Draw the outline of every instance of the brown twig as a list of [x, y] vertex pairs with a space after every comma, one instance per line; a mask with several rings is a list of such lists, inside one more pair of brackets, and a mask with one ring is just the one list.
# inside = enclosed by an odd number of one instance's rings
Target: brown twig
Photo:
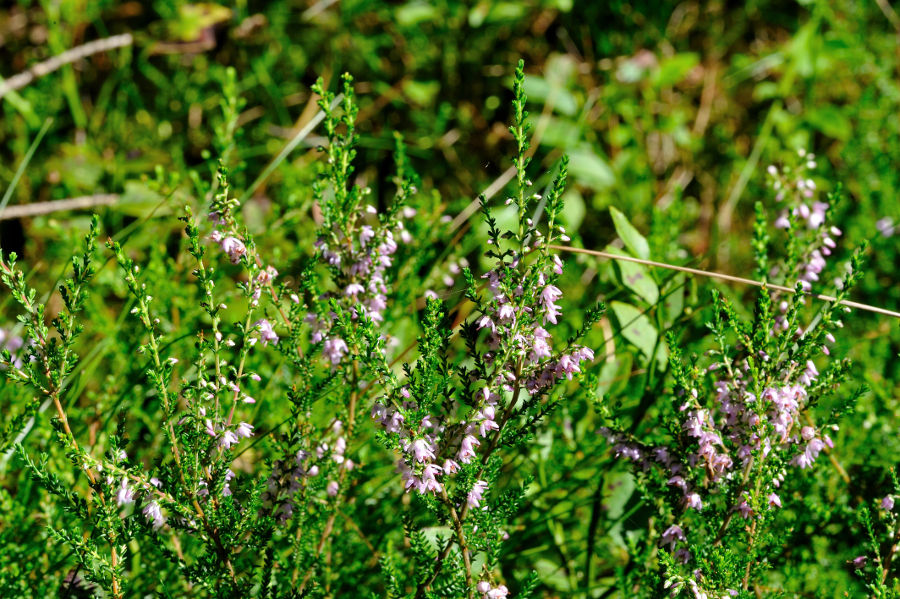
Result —
[[[764, 288], [772, 289], [788, 293], [796, 293], [795, 289], [780, 285], [709, 271], [626, 256], [613, 254], [601, 251], [568, 246], [548, 245], [550, 249], [561, 251], [591, 255], [614, 260], [618, 260], [677, 271], [709, 278], [714, 278]], [[882, 308], [847, 300], [841, 300], [840, 305], [872, 312], [900, 319], [900, 313]], [[823, 301], [830, 302], [838, 301], [835, 297], [822, 294], [809, 294], [810, 297]]]
[[24, 88], [37, 79], [55, 71], [62, 67], [94, 54], [132, 45], [135, 39], [129, 32], [94, 41], [78, 46], [42, 62], [36, 64], [21, 73], [0, 82], [0, 100], [9, 93]]
[[77, 210], [115, 204], [121, 197], [117, 194], [97, 194], [88, 196], [81, 196], [72, 198], [10, 206], [0, 211], [0, 221], [55, 213], [56, 212]]

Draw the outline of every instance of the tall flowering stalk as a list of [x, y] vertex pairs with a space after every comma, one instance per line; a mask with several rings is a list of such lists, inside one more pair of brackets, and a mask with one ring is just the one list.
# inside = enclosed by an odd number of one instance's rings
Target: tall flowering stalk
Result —
[[[805, 292], [820, 279], [824, 263], [810, 270], [810, 259], [819, 260], [821, 249], [835, 247], [826, 229], [827, 203], [812, 209], [822, 211], [822, 219], [804, 220], [809, 236], [793, 233], [785, 261], [772, 265], [769, 261], [770, 227], [766, 226], [764, 210], [758, 205], [754, 244], [760, 269], [796, 285], [795, 295], [782, 298], [763, 287], [751, 322], [740, 317], [731, 303], [714, 292], [710, 328], [716, 343], [707, 362], [685, 356], [674, 333], [668, 338], [672, 384], [663, 413], [662, 428], [650, 442], [633, 435], [616, 422], [600, 431], [610, 442], [614, 456], [633, 463], [646, 496], [666, 499], [659, 504], [661, 521], [657, 533], [661, 571], [654, 588], [671, 596], [707, 597], [740, 596], [762, 574], [773, 527], [777, 526], [779, 512], [791, 499], [792, 480], [814, 466], [822, 453], [834, 447], [830, 434], [836, 429], [840, 409], [824, 415], [815, 411], [822, 398], [833, 394], [848, 372], [849, 362], [827, 359], [845, 310], [839, 304], [860, 274], [860, 252], [853, 256], [836, 295], [838, 301], [825, 305], [807, 325]], [[801, 207], [814, 195], [812, 182], [794, 186], [800, 193], [788, 201], [783, 180], [775, 178], [778, 202], [794, 202], [777, 217], [776, 229], [787, 222], [788, 228], [801, 226], [796, 216], [805, 214]]]
[[[568, 163], [564, 158], [547, 200], [547, 223], [543, 227], [528, 218], [529, 209], [539, 198], [527, 177], [527, 136], [523, 66], [520, 62], [514, 81], [514, 122], [510, 129], [519, 147], [515, 161], [517, 176], [516, 194], [507, 201], [518, 208], [518, 229], [502, 232], [484, 202], [483, 209], [489, 232], [487, 256], [495, 266], [480, 276], [481, 286], [471, 270], [465, 267], [466, 297], [475, 307], [473, 315], [462, 325], [460, 333], [465, 345], [465, 356], [451, 357], [451, 333], [444, 322], [446, 315], [438, 299], [428, 299], [419, 361], [407, 368], [404, 382], [386, 368], [382, 372], [388, 392], [375, 403], [370, 415], [381, 426], [383, 442], [397, 453], [397, 470], [403, 490], [419, 498], [441, 523], [446, 523], [452, 532], [434, 555], [426, 550], [423, 557], [434, 564], [417, 575], [417, 598], [462, 583], [468, 597], [506, 597], [509, 589], [499, 581], [496, 559], [511, 505], [521, 501], [521, 489], [502, 492], [494, 487], [504, 461], [501, 449], [518, 444], [559, 401], [554, 391], [594, 359], [593, 351], [576, 342], [602, 314], [602, 306], [590, 312], [581, 331], [564, 343], [555, 342], [551, 331], [559, 328], [562, 311], [558, 302], [563, 294], [556, 285], [563, 267], [559, 257], [547, 251], [550, 244], [567, 237], [558, 222]], [[473, 566], [472, 555], [485, 551], [490, 557], [479, 572]]]

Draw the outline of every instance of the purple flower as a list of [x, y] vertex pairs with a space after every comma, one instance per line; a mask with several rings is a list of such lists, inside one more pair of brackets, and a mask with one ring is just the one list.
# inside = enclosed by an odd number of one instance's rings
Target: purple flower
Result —
[[345, 353], [348, 353], [348, 347], [344, 340], [339, 337], [326, 339], [323, 345], [323, 355], [335, 366], [340, 363]]
[[229, 257], [232, 264], [238, 264], [241, 258], [247, 251], [245, 246], [242, 241], [234, 237], [228, 236], [221, 239], [220, 244], [221, 248]]
[[487, 488], [487, 482], [483, 480], [477, 480], [474, 484], [471, 491], [467, 494], [467, 503], [470, 507], [475, 508], [480, 507], [480, 502], [482, 501], [484, 492]]
[[375, 234], [373, 228], [370, 226], [366, 225], [361, 228], [359, 236], [360, 243], [363, 248], [365, 248], [368, 241], [374, 238]]
[[471, 435], [468, 435], [463, 438], [458, 455], [459, 461], [468, 464], [475, 455], [476, 455], [474, 447], [480, 445], [480, 443], [477, 438]]
[[252, 437], [254, 427], [250, 424], [245, 422], [241, 422], [236, 429], [236, 433], [238, 437], [247, 438]]
[[161, 511], [159, 504], [155, 501], [151, 501], [143, 508], [142, 512], [148, 522], [152, 522], [152, 526], [155, 531], [161, 528], [165, 521], [165, 519]]
[[351, 283], [344, 289], [344, 294], [349, 297], [354, 297], [365, 292], [365, 288], [361, 284], [357, 283]]
[[258, 330], [260, 334], [260, 337], [264, 346], [270, 342], [278, 344], [279, 336], [275, 333], [271, 324], [267, 319], [260, 319], [253, 324], [254, 328]]
[[411, 445], [412, 452], [416, 460], [421, 463], [425, 461], [425, 458], [434, 460], [435, 455], [431, 446], [425, 439], [420, 438], [413, 441]]
[[218, 446], [223, 449], [226, 450], [230, 449], [230, 447], [238, 443], [239, 439], [235, 433], [231, 431], [224, 431], [219, 439]]
[[117, 505], [120, 506], [128, 505], [134, 503], [134, 490], [128, 485], [127, 479], [123, 478], [116, 496]]
[[694, 509], [700, 511], [703, 507], [703, 503], [699, 495], [695, 492], [686, 495], [685, 497], [686, 507]]
[[672, 525], [663, 533], [661, 541], [663, 545], [669, 544], [670, 550], [674, 549], [676, 544], [680, 541], [683, 542], [687, 540], [682, 529], [677, 525]]
[[882, 499], [881, 504], [882, 509], [889, 511], [892, 511], [894, 506], [894, 500], [891, 495], [887, 495]]

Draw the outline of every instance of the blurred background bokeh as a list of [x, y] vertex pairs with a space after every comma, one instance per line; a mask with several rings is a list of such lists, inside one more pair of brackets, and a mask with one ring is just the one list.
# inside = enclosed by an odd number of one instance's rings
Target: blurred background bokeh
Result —
[[[870, 244], [867, 275], [852, 299], [894, 310], [900, 309], [900, 199], [900, 16], [887, 0], [649, 2], [553, 0], [461, 1], [295, 0], [217, 4], [162, 1], [47, 0], [7, 2], [0, 8], [0, 75], [7, 80], [70, 48], [129, 32], [133, 43], [76, 61], [4, 95], [0, 101], [0, 188], [4, 193], [24, 165], [8, 200], [9, 207], [73, 198], [94, 198], [104, 229], [109, 235], [132, 226], [130, 247], [165, 253], [166, 242], [181, 235], [180, 207], [203, 192], [221, 158], [239, 195], [317, 112], [309, 87], [320, 76], [336, 90], [340, 73], [351, 72], [360, 101], [358, 176], [383, 203], [391, 196], [393, 131], [401, 132], [422, 185], [442, 213], [453, 217], [508, 170], [513, 141], [509, 133], [511, 73], [519, 58], [525, 59], [533, 137], [535, 187], [544, 187], [563, 153], [572, 159], [564, 219], [575, 244], [603, 250], [616, 236], [608, 208], [617, 207], [649, 239], [652, 258], [741, 275], [753, 271], [749, 240], [755, 200], [772, 201], [764, 173], [768, 164], [789, 162], [801, 148], [819, 156], [814, 179], [826, 190], [841, 184], [845, 194], [835, 210], [844, 235], [840, 257], [865, 240]], [[561, 441], [541, 438], [529, 460], [538, 475], [532, 501], [544, 510], [527, 511], [509, 544], [522, 561], [516, 576], [536, 567], [546, 596], [613, 596], [609, 586], [627, 559], [628, 530], [645, 527], [633, 481], [611, 464], [591, 430], [596, 425], [586, 403], [559, 416]], [[848, 320], [843, 351], [855, 360], [855, 380], [872, 388], [836, 436], [836, 457], [852, 479], [849, 488], [834, 471], [808, 483], [808, 508], [820, 515], [820, 528], [798, 530], [788, 552], [804, 552], [803, 567], [775, 583], [818, 598], [861, 592], [847, 561], [862, 539], [853, 511], [855, 497], [876, 497], [887, 488], [887, 468], [897, 463], [900, 371], [898, 324], [885, 317], [861, 313]], [[284, 240], [309, 240], [315, 225], [310, 199], [321, 137], [315, 130], [246, 200], [243, 216], [252, 232], [268, 232], [263, 243], [282, 248]], [[0, 218], [0, 246], [21, 256], [33, 286], [50, 288], [89, 225], [89, 210]], [[567, 283], [570, 297], [596, 296], [596, 284], [623, 276], [608, 264], [581, 258]], [[241, 104], [234, 147], [217, 147], [216, 131], [226, 126], [221, 105], [230, 67]], [[608, 393], [629, 384], [630, 363], [613, 368]], [[453, 253], [474, 258], [479, 242], [477, 227]], [[709, 299], [694, 288], [687, 304], [699, 308]], [[595, 579], [582, 581], [586, 551]], [[11, 303], [0, 293], [0, 321]], [[111, 267], [101, 278], [116, 287]]]

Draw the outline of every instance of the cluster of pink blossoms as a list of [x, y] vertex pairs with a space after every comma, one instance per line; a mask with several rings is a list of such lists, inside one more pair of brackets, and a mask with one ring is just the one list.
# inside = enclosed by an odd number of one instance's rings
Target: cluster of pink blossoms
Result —
[[[400, 387], [397, 400], [383, 400], [374, 405], [371, 416], [396, 437], [402, 454], [397, 463], [407, 491], [414, 489], [422, 494], [443, 492], [443, 478], [454, 474], [478, 457], [478, 448], [490, 445], [489, 439], [501, 429], [502, 394], [524, 393], [534, 396], [547, 392], [552, 385], [562, 379], [571, 380], [574, 374], [581, 372], [581, 362], [594, 360], [593, 350], [573, 344], [561, 353], [553, 353], [551, 335], [543, 325], [556, 325], [562, 312], [557, 302], [563, 294], [552, 282], [550, 274], [520, 267], [519, 257], [513, 256], [512, 262], [499, 261], [495, 268], [483, 275], [491, 296], [476, 324], [477, 330], [487, 330], [487, 351], [482, 358], [492, 374], [474, 394], [472, 407], [462, 419], [450, 424], [429, 415], [416, 422], [408, 423], [405, 416], [416, 411], [419, 404], [413, 400], [407, 387]], [[489, 483], [478, 478], [467, 493], [466, 502], [470, 508], [480, 508]], [[562, 273], [562, 262], [554, 255], [543, 261], [556, 276]], [[539, 238], [533, 245], [538, 251], [545, 242]]]
[[[809, 245], [798, 268], [797, 279], [805, 291], [809, 291], [814, 283], [818, 282], [830, 256], [837, 245], [834, 239], [842, 235], [842, 231], [835, 226], [825, 227], [829, 204], [815, 199], [817, 189], [816, 184], [808, 175], [810, 170], [816, 167], [815, 156], [800, 149], [799, 156], [806, 161], [797, 171], [781, 170], [771, 164], [767, 171], [772, 178], [772, 185], [776, 192], [776, 201], [785, 202], [786, 206], [775, 221], [774, 227], [788, 230], [791, 226], [789, 215], [793, 217], [798, 224], [804, 224], [807, 230], [815, 233], [815, 237]], [[787, 303], [782, 301], [781, 307], [782, 313], [787, 310]], [[781, 328], [786, 326], [783, 317], [777, 322]], [[773, 278], [778, 272], [772, 272]]]
[[[159, 529], [167, 522], [157, 498], [153, 491], [153, 487], [158, 489], [162, 487], [161, 481], [154, 477], [149, 479], [149, 483], [139, 484], [140, 488], [136, 490], [134, 481], [129, 481], [127, 477], [123, 477], [116, 488], [115, 495], [117, 506], [121, 508], [132, 504], [143, 495], [144, 505], [142, 509], [142, 514], [155, 530]], [[124, 462], [127, 458], [125, 451], [120, 451], [115, 458], [115, 462]], [[106, 483], [111, 486], [115, 486], [115, 478], [109, 475], [106, 479]], [[102, 471], [102, 466], [97, 467]]]
[[[446, 427], [435, 423], [431, 416], [426, 416], [415, 427], [407, 426], [403, 412], [416, 411], [416, 403], [408, 400], [401, 405], [402, 411], [391, 405], [375, 402], [370, 415], [384, 427], [386, 432], [397, 434], [402, 454], [397, 463], [397, 470], [401, 474], [407, 491], [414, 489], [422, 494], [443, 492], [443, 486], [438, 478], [455, 474], [460, 470], [460, 464], [470, 464], [476, 456], [476, 449], [490, 432], [499, 428], [493, 419], [494, 409], [492, 404], [480, 411], [473, 422], [459, 428], [463, 433], [447, 440], [447, 444], [441, 444]], [[486, 481], [478, 480], [468, 494], [467, 501], [470, 507], [479, 507], [487, 486]], [[409, 390], [405, 387], [400, 390], [401, 397], [409, 398]], [[498, 396], [494, 395], [493, 399], [494, 405]]]
[[[819, 374], [811, 360], [802, 370], [795, 365], [788, 370], [796, 380], [768, 387], [757, 397], [751, 390], [750, 367], [746, 362], [733, 370], [734, 376], [715, 381], [716, 396], [714, 408], [700, 406], [696, 389], [690, 391], [680, 409], [683, 414], [681, 428], [689, 444], [677, 457], [669, 447], [648, 447], [604, 428], [600, 430], [613, 446], [614, 455], [637, 463], [644, 472], [657, 467], [665, 474], [667, 486], [679, 490], [683, 498], [680, 506], [686, 510], [703, 510], [705, 495], [712, 494], [715, 487], [725, 487], [737, 481], [755, 453], [764, 461], [775, 451], [787, 464], [804, 469], [809, 468], [825, 447], [833, 447], [833, 443], [827, 434], [803, 423], [801, 416], [808, 403], [808, 387], [814, 383]], [[766, 503], [770, 509], [782, 507], [781, 500], [776, 491], [784, 480], [785, 472], [782, 468], [769, 482]], [[674, 524], [663, 534], [662, 543], [673, 549], [685, 540], [682, 528]], [[746, 490], [742, 490], [739, 503], [731, 507], [745, 519], [750, 518], [753, 513]], [[679, 547], [675, 555], [685, 563], [691, 558], [685, 547]]]
[[[368, 205], [356, 212], [352, 223], [347, 230], [336, 228], [327, 232], [316, 241], [315, 246], [323, 260], [340, 274], [336, 278], [339, 290], [321, 295], [319, 305], [325, 306], [330, 299], [336, 299], [341, 306], [345, 306], [354, 320], [363, 315], [376, 323], [382, 322], [387, 304], [388, 287], [385, 280], [385, 272], [393, 263], [393, 254], [398, 250], [397, 236], [404, 244], [412, 240], [401, 219], [378, 227], [365, 223], [377, 220], [378, 213], [374, 206]], [[332, 311], [308, 312], [305, 320], [312, 328], [312, 343], [322, 342], [323, 356], [335, 367], [341, 364], [349, 350], [346, 341], [332, 331], [336, 315]], [[415, 209], [407, 207], [399, 211], [403, 218], [412, 218], [416, 213]]]
[[[498, 366], [498, 374], [493, 384], [511, 392], [513, 383], [519, 381], [527, 392], [533, 395], [544, 392], [560, 379], [571, 380], [574, 374], [581, 372], [580, 363], [593, 361], [594, 355], [590, 348], [574, 345], [558, 355], [553, 354], [551, 334], [541, 325], [556, 324], [562, 311], [556, 302], [562, 297], [561, 291], [548, 280], [551, 275], [543, 272], [536, 273], [534, 286], [525, 291], [520, 280], [507, 280], [508, 274], [517, 272], [506, 267], [517, 268], [519, 258], [514, 258], [512, 264], [501, 263], [481, 277], [487, 279], [487, 288], [492, 295], [487, 312], [477, 322], [478, 329], [489, 329], [487, 344], [491, 351], [484, 356], [489, 365], [502, 355], [507, 360]], [[562, 263], [556, 254], [549, 258], [554, 275], [563, 274]], [[540, 239], [534, 242], [536, 249], [544, 242]]]
[[509, 595], [508, 588], [503, 584], [494, 587], [487, 581], [481, 580], [477, 585], [477, 589], [479, 593], [482, 593], [482, 599], [506, 599]]

